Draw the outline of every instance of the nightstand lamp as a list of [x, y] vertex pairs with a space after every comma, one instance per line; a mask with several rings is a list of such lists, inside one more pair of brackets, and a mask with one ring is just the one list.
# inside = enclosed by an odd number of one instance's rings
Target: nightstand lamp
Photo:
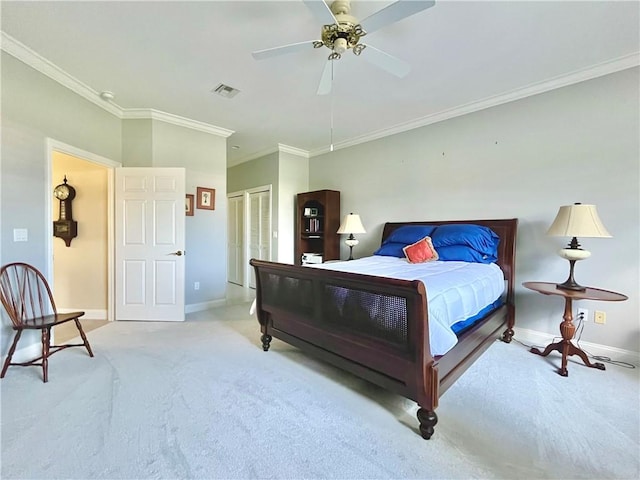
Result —
[[354, 234], [367, 233], [363, 226], [360, 218], [358, 214], [351, 213], [345, 216], [337, 232], [339, 234], [349, 234], [349, 237], [345, 240], [345, 244], [350, 248], [349, 260], [353, 260], [352, 251], [353, 247], [357, 245], [359, 242], [354, 236]]
[[556, 287], [564, 290], [585, 291], [586, 288], [578, 284], [574, 279], [574, 270], [575, 262], [590, 257], [590, 252], [580, 248], [577, 237], [611, 238], [611, 236], [602, 223], [597, 213], [595, 205], [585, 205], [578, 203], [573, 205], [561, 206], [554, 221], [547, 231], [547, 235], [558, 236], [573, 237], [567, 248], [559, 250], [558, 254], [570, 262], [570, 271], [568, 279], [563, 284], [557, 284]]

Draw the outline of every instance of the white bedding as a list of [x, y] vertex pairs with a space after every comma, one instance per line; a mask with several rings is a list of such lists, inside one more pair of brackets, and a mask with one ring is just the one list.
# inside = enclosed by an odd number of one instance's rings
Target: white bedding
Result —
[[322, 263], [324, 264], [308, 264], [309, 267], [318, 268], [408, 280], [419, 280], [424, 283], [427, 292], [430, 344], [432, 356], [443, 355], [457, 343], [457, 337], [450, 327], [456, 323], [475, 315], [488, 305], [499, 299], [505, 289], [504, 274], [496, 264], [486, 264], [451, 261], [437, 261], [414, 264], [409, 263], [403, 258], [384, 256], [372, 256], [349, 261]]

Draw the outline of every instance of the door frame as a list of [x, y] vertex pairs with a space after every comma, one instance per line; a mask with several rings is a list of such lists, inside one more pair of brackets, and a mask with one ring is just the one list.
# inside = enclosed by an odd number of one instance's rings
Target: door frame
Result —
[[[46, 138], [46, 150], [47, 166], [45, 176], [46, 193], [45, 197], [46, 201], [45, 231], [50, 231], [53, 220], [53, 197], [50, 191], [50, 187], [53, 183], [52, 174], [53, 156], [54, 152], [64, 153], [107, 168], [107, 306], [107, 321], [115, 321], [114, 273], [115, 223], [114, 197], [115, 193], [114, 186], [115, 168], [122, 167], [121, 163], [82, 149], [59, 141], [52, 138]], [[45, 246], [47, 253], [47, 271], [45, 275], [50, 284], [53, 284], [53, 235], [45, 235]]]

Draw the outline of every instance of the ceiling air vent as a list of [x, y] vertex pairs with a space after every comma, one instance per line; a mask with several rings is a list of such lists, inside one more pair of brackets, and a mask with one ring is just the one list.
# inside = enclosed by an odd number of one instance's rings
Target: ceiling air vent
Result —
[[220, 83], [219, 85], [212, 90], [212, 92], [217, 94], [226, 98], [231, 98], [238, 94], [239, 90], [224, 84]]

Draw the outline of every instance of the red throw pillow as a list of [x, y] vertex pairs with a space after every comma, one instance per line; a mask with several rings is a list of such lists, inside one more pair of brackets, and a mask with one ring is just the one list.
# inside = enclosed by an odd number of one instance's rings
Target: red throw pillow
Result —
[[403, 250], [409, 263], [421, 263], [438, 260], [438, 254], [432, 244], [431, 238], [427, 236], [412, 245], [404, 246]]

